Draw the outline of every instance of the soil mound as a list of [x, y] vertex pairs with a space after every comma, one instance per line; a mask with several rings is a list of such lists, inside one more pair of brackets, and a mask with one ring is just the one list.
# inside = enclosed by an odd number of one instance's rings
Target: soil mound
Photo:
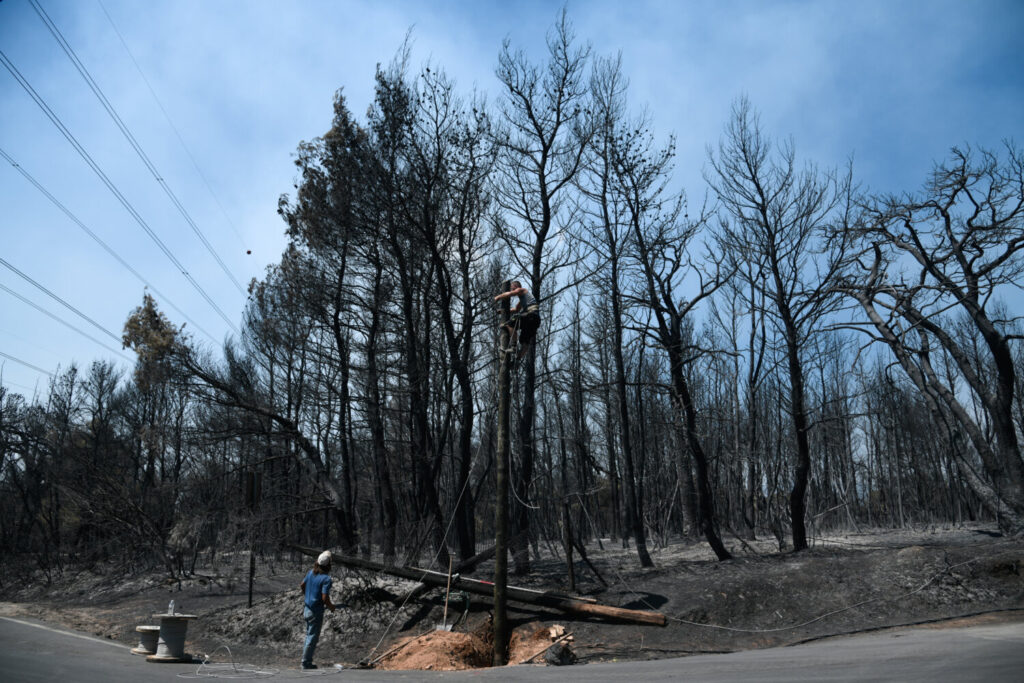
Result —
[[[439, 630], [419, 636], [403, 638], [376, 663], [374, 668], [388, 670], [424, 670], [447, 671], [489, 667], [492, 663], [492, 647], [489, 637], [489, 621], [473, 633], [464, 633]], [[556, 641], [560, 644], [572, 639], [562, 626], [540, 627], [528, 625], [513, 632], [510, 641], [509, 664], [544, 663], [541, 658]], [[575, 659], [567, 649], [559, 650], [558, 663]]]
[[486, 667], [491, 665], [491, 648], [480, 638], [474, 634], [445, 631], [434, 631], [421, 636], [405, 638], [399, 641], [395, 648], [375, 665], [376, 669], [393, 670], [403, 670], [407, 669], [447, 671]]

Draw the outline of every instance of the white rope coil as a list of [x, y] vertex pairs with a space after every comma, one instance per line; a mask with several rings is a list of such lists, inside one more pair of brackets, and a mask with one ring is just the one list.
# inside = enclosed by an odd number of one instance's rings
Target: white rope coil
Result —
[[[273, 677], [279, 673], [278, 669], [259, 667], [253, 664], [239, 664], [234, 662], [233, 655], [228, 645], [221, 645], [210, 655], [203, 655], [202, 660], [194, 673], [184, 674], [177, 674], [181, 678], [211, 678], [232, 679], [265, 678]], [[210, 658], [221, 650], [225, 650], [230, 661], [225, 663], [211, 663]]]
[[[257, 679], [270, 678], [281, 674], [281, 669], [262, 667], [249, 663], [236, 663], [233, 658], [233, 654], [228, 645], [221, 645], [210, 655], [204, 654], [201, 662], [194, 673], [177, 674], [178, 678], [192, 679], [205, 678], [228, 679]], [[330, 668], [311, 670], [301, 670], [302, 677], [332, 675], [340, 673], [342, 669], [341, 664]], [[211, 663], [210, 659], [221, 650], [226, 651], [229, 661], [221, 663]]]

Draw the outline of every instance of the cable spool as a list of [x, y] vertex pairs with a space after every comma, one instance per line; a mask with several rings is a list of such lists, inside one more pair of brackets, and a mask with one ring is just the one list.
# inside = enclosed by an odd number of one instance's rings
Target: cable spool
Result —
[[196, 615], [169, 614], [159, 614], [160, 621], [159, 634], [156, 653], [147, 657], [148, 662], [171, 663], [193, 662], [193, 658], [185, 653], [185, 638], [187, 630], [188, 620], [196, 618]]
[[138, 625], [135, 630], [140, 633], [140, 641], [138, 645], [130, 651], [132, 654], [143, 655], [153, 655], [157, 653], [158, 642], [160, 627], [155, 625]]

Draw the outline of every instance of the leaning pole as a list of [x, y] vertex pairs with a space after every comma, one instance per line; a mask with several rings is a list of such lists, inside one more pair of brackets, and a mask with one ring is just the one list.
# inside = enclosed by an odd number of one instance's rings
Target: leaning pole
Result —
[[[509, 367], [511, 359], [509, 329], [505, 326], [510, 316], [509, 298], [502, 298], [499, 313], [500, 319], [498, 383], [496, 488], [495, 515], [495, 544], [493, 642], [492, 666], [504, 666], [508, 660], [509, 638], [507, 612], [508, 513], [509, 442], [510, 434], [510, 390]], [[504, 281], [502, 291], [509, 291], [510, 281]]]

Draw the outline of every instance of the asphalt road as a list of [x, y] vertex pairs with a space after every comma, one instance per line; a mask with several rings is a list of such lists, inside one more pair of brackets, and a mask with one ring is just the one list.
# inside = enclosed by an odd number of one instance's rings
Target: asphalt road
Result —
[[[554, 667], [514, 667], [463, 672], [389, 672], [323, 669], [308, 673], [285, 668], [269, 680], [297, 680], [323, 675], [341, 680], [376, 681], [410, 680], [567, 681], [703, 681], [714, 683], [729, 681], [787, 682], [850, 681], [889, 681], [937, 683], [941, 681], [1024, 681], [1024, 622], [952, 629], [909, 629], [823, 641], [792, 647], [641, 662]], [[37, 681], [70, 681], [88, 683], [135, 681], [176, 681], [195, 676], [196, 665], [147, 663], [143, 657], [134, 656], [122, 645], [21, 620], [0, 618], [0, 679], [6, 682]], [[209, 673], [229, 674], [229, 669]]]

